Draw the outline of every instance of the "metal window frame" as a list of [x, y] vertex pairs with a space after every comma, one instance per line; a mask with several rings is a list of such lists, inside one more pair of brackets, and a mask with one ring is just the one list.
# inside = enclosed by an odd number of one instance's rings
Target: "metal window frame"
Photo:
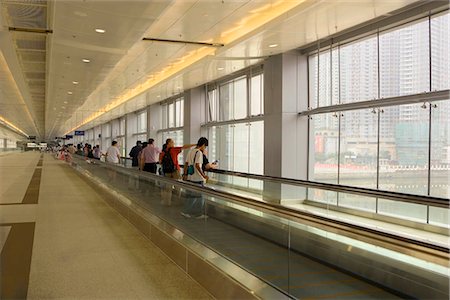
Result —
[[[312, 115], [328, 113], [339, 113], [338, 154], [338, 168], [337, 181], [339, 185], [340, 174], [339, 165], [340, 154], [341, 112], [346, 111], [365, 109], [377, 109], [378, 118], [377, 131], [378, 138], [377, 153], [377, 174], [376, 185], [379, 190], [379, 162], [380, 114], [382, 107], [397, 106], [424, 102], [429, 103], [436, 101], [449, 100], [450, 90], [432, 91], [432, 30], [431, 28], [432, 18], [442, 15], [449, 9], [449, 3], [443, 3], [443, 1], [433, 1], [425, 4], [409, 6], [401, 12], [396, 13], [392, 16], [369, 22], [358, 27], [331, 36], [306, 46], [299, 50], [302, 54], [317, 55], [317, 108], [305, 110], [299, 113], [299, 116], [307, 116], [310, 120]], [[380, 32], [392, 31], [398, 28], [406, 26], [423, 20], [428, 20], [429, 77], [428, 88], [427, 92], [409, 95], [381, 98], [380, 57]], [[339, 54], [338, 58], [340, 61], [340, 49], [341, 45], [360, 41], [376, 34], [377, 48], [377, 99], [343, 104], [341, 102], [341, 84], [340, 63], [338, 67], [339, 77], [339, 104], [319, 107], [320, 97], [319, 93], [320, 85], [320, 55], [322, 51], [330, 51], [330, 58], [331, 78], [330, 82], [331, 92], [331, 104], [332, 102], [333, 73], [332, 56], [333, 48], [337, 41]], [[427, 195], [431, 195], [431, 140], [432, 106], [430, 103], [429, 108], [428, 161], [428, 178]], [[310, 90], [310, 61], [308, 58], [308, 107], [311, 107]], [[311, 141], [310, 124], [308, 120], [308, 167], [309, 167], [311, 154], [309, 150]], [[427, 210], [427, 223], [429, 219], [429, 210]], [[308, 171], [307, 177], [309, 180], [310, 176]]]

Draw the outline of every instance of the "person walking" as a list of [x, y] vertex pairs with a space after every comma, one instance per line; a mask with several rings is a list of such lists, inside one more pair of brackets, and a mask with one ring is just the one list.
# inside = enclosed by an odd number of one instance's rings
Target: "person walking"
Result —
[[[183, 149], [187, 149], [197, 145], [195, 144], [186, 144], [180, 147], [175, 147], [173, 139], [167, 138], [165, 146], [165, 151], [160, 153], [160, 162], [163, 173], [165, 177], [171, 178], [176, 180], [181, 179], [180, 172], [180, 168], [178, 160], [178, 156]], [[161, 203], [164, 205], [171, 205], [172, 201], [172, 196], [173, 184], [165, 184], [165, 187], [161, 189]], [[180, 190], [178, 189], [176, 194], [180, 195]]]
[[[203, 153], [208, 145], [208, 139], [202, 136], [198, 141], [196, 147], [188, 153], [184, 169], [183, 177], [185, 178], [190, 182], [200, 186], [203, 186], [208, 179], [208, 177], [202, 169], [203, 161]], [[205, 213], [205, 203], [201, 193], [196, 191], [188, 190], [186, 199], [185, 199], [183, 211], [180, 213], [185, 217], [189, 218], [206, 219], [207, 217]]]
[[143, 170], [149, 172], [156, 174], [157, 170], [157, 164], [159, 161], [158, 155], [162, 152], [161, 151], [160, 149], [154, 145], [154, 139], [150, 138], [148, 141], [148, 146], [144, 149], [142, 151], [141, 158], [143, 161], [144, 165]]
[[120, 152], [119, 150], [117, 141], [113, 141], [111, 146], [107, 149], [106, 156], [106, 161], [111, 163], [118, 164], [119, 164], [120, 160]]
[[141, 141], [137, 141], [135, 146], [133, 147], [132, 148], [129, 154], [129, 155], [132, 159], [132, 167], [138, 167], [139, 165], [138, 158], [140, 153], [142, 149], [142, 145]]

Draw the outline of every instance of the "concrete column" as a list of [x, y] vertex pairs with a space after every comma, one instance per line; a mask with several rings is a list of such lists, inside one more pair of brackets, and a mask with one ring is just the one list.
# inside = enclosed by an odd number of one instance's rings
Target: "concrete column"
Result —
[[264, 111], [265, 115], [264, 138], [264, 174], [274, 176], [291, 178], [306, 179], [307, 173], [307, 141], [308, 135], [307, 118], [299, 118], [297, 113], [307, 109], [307, 57], [301, 56], [298, 52], [294, 51], [270, 57], [266, 62], [264, 66]]
[[189, 90], [185, 92], [184, 97], [184, 131], [183, 136], [184, 144], [191, 144], [196, 143], [201, 136], [201, 126], [202, 118], [204, 114], [204, 110], [202, 110], [203, 105], [206, 96], [204, 87], [200, 86]]
[[[301, 179], [307, 179], [308, 130], [307, 118], [300, 118], [297, 113], [307, 109], [308, 90], [307, 79], [307, 58], [296, 51], [293, 51], [271, 57], [267, 60], [264, 66], [264, 112], [265, 116], [264, 135], [264, 174], [272, 176]], [[280, 184], [266, 182], [263, 187], [269, 201], [280, 199], [287, 201], [291, 199], [299, 199], [298, 190], [293, 190]]]

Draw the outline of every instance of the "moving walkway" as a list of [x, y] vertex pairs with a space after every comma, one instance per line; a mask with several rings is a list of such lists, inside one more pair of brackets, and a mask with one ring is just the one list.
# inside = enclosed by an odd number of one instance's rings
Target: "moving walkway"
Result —
[[[195, 242], [187, 246], [204, 253], [215, 253], [214, 257], [206, 255], [204, 259], [232, 262], [221, 270], [261, 298], [306, 298], [385, 299], [404, 298], [449, 299], [449, 264], [448, 229], [444, 215], [430, 215], [423, 227], [432, 238], [381, 227], [378, 223], [363, 222], [363, 213], [374, 213], [361, 211], [361, 215], [353, 219], [337, 205], [332, 205], [327, 209], [323, 207], [327, 195], [346, 195], [376, 198], [379, 204], [388, 201], [426, 206], [429, 211], [436, 209], [448, 212], [448, 199], [425, 197], [330, 185], [231, 172], [217, 171], [211, 176], [212, 180], [204, 188], [185, 182], [172, 180], [156, 175], [118, 166], [97, 162], [90, 164], [81, 159], [75, 158], [74, 167], [99, 185], [122, 197], [122, 204], [118, 208], [133, 222], [134, 214], [123, 207], [134, 206], [134, 211], [165, 227], [169, 227], [173, 238], [180, 242], [190, 238]], [[207, 219], [187, 218], [180, 213], [193, 199], [205, 201], [199, 207]], [[415, 221], [382, 214], [381, 210], [379, 223], [398, 219], [400, 224], [393, 225], [406, 228]], [[254, 277], [275, 291], [268, 292], [269, 288], [256, 289], [252, 283]], [[249, 276], [236, 276], [237, 269], [247, 272]]]

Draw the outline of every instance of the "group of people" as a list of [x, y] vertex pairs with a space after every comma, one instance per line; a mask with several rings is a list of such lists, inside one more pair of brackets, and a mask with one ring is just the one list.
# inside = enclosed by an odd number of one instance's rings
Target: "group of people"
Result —
[[[141, 170], [157, 174], [157, 164], [161, 165], [160, 173], [166, 177], [174, 179], [182, 179], [201, 186], [209, 179], [205, 172], [210, 169], [217, 168], [217, 161], [212, 163], [208, 161], [206, 149], [208, 145], [208, 139], [202, 136], [196, 144], [186, 144], [182, 146], [175, 146], [174, 141], [169, 138], [160, 150], [154, 143], [154, 139], [150, 139], [146, 142], [137, 141], [136, 145], [131, 150], [129, 154], [132, 159], [132, 166], [137, 167]], [[189, 192], [184, 203], [184, 208], [181, 213], [184, 217], [191, 218], [202, 218], [206, 217], [203, 212], [204, 205], [204, 201], [199, 193]], [[178, 159], [179, 154], [185, 149], [192, 149], [188, 152], [182, 174]], [[166, 191], [162, 201], [163, 203], [168, 196]]]
[[136, 167], [140, 170], [157, 174], [157, 165], [161, 164], [160, 174], [173, 179], [184, 179], [189, 180], [187, 176], [191, 176], [184, 173], [182, 177], [180, 172], [181, 168], [179, 164], [178, 157], [183, 150], [193, 148], [189, 153], [186, 162], [188, 162], [190, 153], [200, 151], [201, 155], [196, 155], [193, 159], [198, 162], [200, 156], [200, 171], [203, 172], [217, 167], [217, 162], [209, 163], [207, 156], [206, 148], [208, 145], [208, 141], [206, 137], [201, 137], [197, 144], [186, 144], [182, 146], [175, 146], [173, 140], [169, 138], [161, 149], [154, 145], [154, 139], [150, 139], [146, 142], [137, 141], [136, 145], [130, 151], [129, 155], [132, 159], [132, 166]]

